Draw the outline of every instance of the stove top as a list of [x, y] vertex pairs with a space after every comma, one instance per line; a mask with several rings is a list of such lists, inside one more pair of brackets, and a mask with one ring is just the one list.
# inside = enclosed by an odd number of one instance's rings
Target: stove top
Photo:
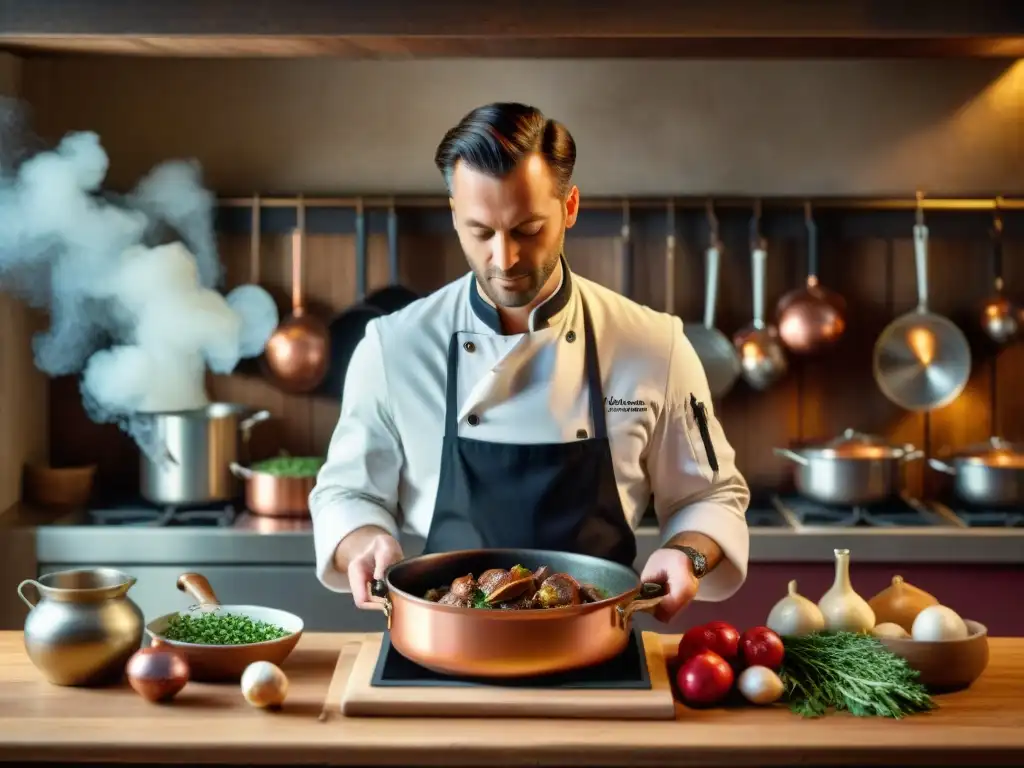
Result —
[[990, 508], [973, 505], [958, 500], [942, 502], [935, 502], [935, 506], [953, 518], [960, 527], [991, 527], [1018, 528], [1024, 527], [1024, 508]]
[[784, 528], [789, 527], [790, 524], [781, 512], [770, 502], [763, 504], [751, 504], [746, 513], [746, 519], [749, 527], [755, 527]]
[[825, 504], [799, 496], [776, 496], [774, 502], [779, 513], [788, 520], [794, 528], [837, 528], [870, 527], [898, 528], [913, 527], [948, 526], [954, 523], [943, 515], [931, 509], [917, 500], [907, 497], [900, 497], [878, 504], [858, 506], [842, 506]]
[[196, 505], [178, 506], [174, 505], [158, 506], [144, 500], [132, 499], [96, 505], [87, 510], [83, 523], [95, 526], [171, 527], [230, 527], [234, 522], [238, 513], [233, 504], [223, 502], [206, 505]]
[[391, 645], [389, 633], [385, 632], [371, 682], [373, 687], [450, 687], [481, 686], [517, 688], [604, 689], [652, 689], [641, 634], [634, 629], [629, 643], [622, 654], [600, 665], [574, 671], [538, 677], [501, 680], [449, 676], [426, 669], [403, 656]]

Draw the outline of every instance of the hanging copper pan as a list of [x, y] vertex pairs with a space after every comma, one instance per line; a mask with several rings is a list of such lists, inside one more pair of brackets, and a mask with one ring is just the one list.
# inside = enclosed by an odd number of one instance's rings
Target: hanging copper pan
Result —
[[820, 351], [834, 345], [846, 330], [846, 302], [840, 295], [821, 285], [818, 276], [818, 243], [817, 228], [812, 215], [810, 203], [805, 205], [805, 217], [808, 240], [808, 274], [805, 286], [784, 295], [777, 306], [778, 329], [780, 338], [790, 351], [799, 354], [808, 354]]
[[293, 311], [291, 317], [281, 323], [266, 345], [265, 354], [268, 366], [276, 383], [284, 390], [291, 393], [308, 393], [317, 388], [326, 375], [329, 361], [329, 333], [325, 323], [307, 310], [303, 303], [303, 254], [305, 230], [305, 203], [300, 199], [298, 206], [298, 225], [292, 235], [292, 279]]

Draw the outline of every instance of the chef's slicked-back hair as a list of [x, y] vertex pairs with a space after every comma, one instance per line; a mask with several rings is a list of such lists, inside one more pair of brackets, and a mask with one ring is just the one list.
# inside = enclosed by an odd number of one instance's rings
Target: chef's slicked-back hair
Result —
[[564, 198], [569, 191], [576, 158], [575, 143], [567, 128], [560, 123], [546, 118], [537, 108], [518, 103], [492, 103], [475, 109], [462, 118], [459, 123], [445, 134], [435, 153], [435, 164], [441, 172], [450, 193], [452, 172], [459, 159], [474, 170], [502, 179], [528, 154], [539, 153], [545, 158], [554, 175], [557, 193]]

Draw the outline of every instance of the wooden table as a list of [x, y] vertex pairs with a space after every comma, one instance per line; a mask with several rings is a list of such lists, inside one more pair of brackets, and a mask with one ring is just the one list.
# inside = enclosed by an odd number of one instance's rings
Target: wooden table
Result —
[[[284, 666], [292, 685], [285, 708], [277, 713], [253, 709], [244, 702], [238, 687], [190, 683], [170, 705], [149, 704], [126, 686], [105, 689], [58, 688], [43, 681], [24, 653], [20, 633], [0, 632], [0, 761], [216, 764], [299, 764], [443, 766], [582, 765], [601, 766], [847, 764], [1024, 764], [1024, 639], [992, 639], [990, 667], [971, 690], [939, 697], [939, 710], [898, 721], [837, 715], [806, 721], [780, 707], [692, 710], [679, 705], [675, 722], [505, 721], [492, 730], [478, 724], [432, 719], [346, 719], [339, 712], [340, 695], [363, 634], [308, 634]], [[665, 635], [665, 642], [673, 646], [679, 638]]]

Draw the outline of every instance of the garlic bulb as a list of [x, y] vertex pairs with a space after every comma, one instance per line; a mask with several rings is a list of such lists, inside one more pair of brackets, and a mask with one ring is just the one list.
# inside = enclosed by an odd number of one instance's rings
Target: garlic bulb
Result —
[[836, 561], [834, 583], [818, 602], [818, 606], [823, 616], [826, 629], [835, 631], [866, 632], [875, 626], [875, 616], [871, 607], [853, 588], [850, 580], [849, 561], [849, 549], [834, 549]]
[[891, 585], [881, 591], [868, 602], [874, 612], [877, 624], [890, 623], [897, 624], [909, 633], [918, 614], [927, 607], [938, 604], [938, 600], [930, 594], [908, 583], [899, 574], [892, 577]]
[[283, 703], [287, 695], [289, 684], [288, 679], [281, 669], [268, 661], [257, 661], [247, 666], [241, 677], [240, 683], [243, 694], [247, 702], [254, 706], [262, 708], [278, 707]]
[[774, 671], [763, 666], [752, 666], [745, 669], [739, 676], [737, 682], [737, 688], [746, 699], [755, 705], [765, 705], [773, 703], [782, 697], [784, 690], [784, 685], [781, 679]]
[[799, 594], [797, 590], [797, 580], [791, 580], [788, 585], [788, 592], [787, 596], [778, 601], [772, 609], [766, 622], [767, 626], [781, 636], [795, 636], [807, 634], [824, 629], [825, 622], [821, 611], [815, 603]]

